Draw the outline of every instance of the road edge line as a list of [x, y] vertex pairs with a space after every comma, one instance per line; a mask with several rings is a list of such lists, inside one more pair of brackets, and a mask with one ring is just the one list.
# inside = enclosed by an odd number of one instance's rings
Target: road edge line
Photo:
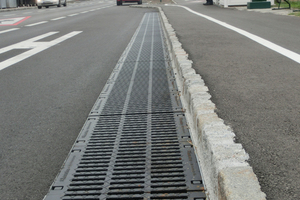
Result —
[[251, 199], [262, 200], [266, 200], [266, 194], [262, 192], [257, 178], [248, 162], [249, 156], [245, 151], [240, 143], [235, 143], [235, 135], [231, 128], [225, 124], [223, 120], [215, 113], [216, 107], [214, 103], [210, 100], [211, 98], [209, 91], [200, 75], [196, 73], [192, 66], [192, 61], [188, 59], [188, 55], [182, 46], [177, 37], [175, 32], [161, 8], [162, 7], [139, 5], [130, 7], [143, 8], [155, 8], [159, 10], [164, 32], [167, 38], [168, 46], [172, 60], [172, 67], [174, 71], [177, 83], [181, 96], [180, 96], [183, 106], [186, 111], [186, 116], [196, 154], [206, 187], [206, 192], [210, 200], [246, 200]]

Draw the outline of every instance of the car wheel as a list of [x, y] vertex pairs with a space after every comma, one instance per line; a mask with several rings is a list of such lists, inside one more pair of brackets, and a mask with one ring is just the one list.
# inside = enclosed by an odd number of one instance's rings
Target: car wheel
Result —
[[49, 8], [49, 6], [45, 6], [45, 8]]
[[57, 6], [57, 7], [61, 7], [61, 2], [60, 0]]
[[139, 0], [138, 3], [138, 4], [142, 4], [142, 0]]
[[66, 7], [67, 5], [67, 0], [64, 1], [66, 2], [62, 5]]
[[38, 9], [41, 9], [42, 7], [43, 6], [38, 6]]

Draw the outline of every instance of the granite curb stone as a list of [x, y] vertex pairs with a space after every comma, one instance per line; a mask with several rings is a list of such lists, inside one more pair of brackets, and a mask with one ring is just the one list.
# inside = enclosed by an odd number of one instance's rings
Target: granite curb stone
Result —
[[208, 89], [205, 84], [200, 75], [196, 73], [192, 66], [192, 61], [188, 60], [188, 55], [184, 50], [181, 43], [177, 39], [175, 31], [169, 23], [167, 18], [160, 7], [147, 5], [132, 6], [132, 7], [151, 8], [156, 8], [159, 10], [165, 34], [167, 37], [167, 43], [171, 53], [172, 65], [176, 78], [177, 84], [180, 91], [183, 106], [186, 111], [186, 116], [190, 130], [193, 143], [203, 176], [208, 199], [215, 200], [266, 200], [266, 195], [261, 190], [258, 180], [251, 167], [248, 163], [249, 155], [246, 153], [241, 144], [235, 142], [235, 135], [229, 126], [225, 125], [223, 120], [215, 113], [216, 108], [214, 103], [210, 100], [211, 96]]

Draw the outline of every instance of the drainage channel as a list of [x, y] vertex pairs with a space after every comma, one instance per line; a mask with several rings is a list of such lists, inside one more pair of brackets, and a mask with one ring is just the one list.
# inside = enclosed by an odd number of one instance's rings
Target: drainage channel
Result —
[[135, 34], [117, 64], [100, 95], [69, 154], [60, 172], [56, 178], [44, 200], [134, 200], [157, 199], [180, 199], [202, 200], [206, 199], [203, 184], [184, 114], [180, 101], [175, 79], [172, 71], [158, 13], [152, 12], [145, 14]]

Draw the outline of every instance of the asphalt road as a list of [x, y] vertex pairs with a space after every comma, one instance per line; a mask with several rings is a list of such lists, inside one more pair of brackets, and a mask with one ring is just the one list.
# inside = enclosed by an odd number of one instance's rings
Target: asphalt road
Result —
[[[57, 44], [35, 54], [26, 59], [0, 70], [0, 93], [1, 97], [0, 112], [0, 200], [35, 200], [42, 199], [58, 172], [81, 128], [88, 114], [112, 70], [134, 33], [144, 13], [153, 10], [132, 8], [127, 6], [117, 7], [114, 1], [89, 1], [71, 4], [66, 7], [5, 12], [0, 12], [0, 19], [31, 16], [17, 26], [0, 26], [0, 49], [53, 31], [58, 32], [39, 41], [49, 42], [75, 31], [81, 32]], [[191, 13], [181, 7], [162, 6], [165, 13], [175, 30], [180, 41], [194, 63], [194, 67], [204, 80], [209, 88], [219, 116], [232, 127], [237, 136], [236, 141], [241, 143], [250, 156], [250, 162], [268, 199], [289, 200], [300, 199], [299, 187], [300, 183], [299, 137], [300, 127], [299, 113], [300, 107], [300, 67], [298, 63], [227, 28]], [[300, 25], [299, 18], [221, 8], [216, 6], [204, 7], [200, 1], [176, 0], [180, 5], [184, 5], [196, 11], [263, 38], [300, 55], [299, 35]], [[0, 55], [1, 62], [27, 51], [27, 49], [13, 49]], [[36, 43], [26, 42], [27, 47]]]
[[[39, 50], [35, 45], [43, 47], [50, 45], [50, 47], [38, 52], [23, 60], [5, 67], [0, 72], [0, 93], [1, 97], [0, 112], [0, 200], [38, 200], [43, 199], [62, 165], [89, 113], [111, 72], [130, 40], [145, 12], [154, 11], [150, 9], [137, 9], [126, 6], [117, 7], [114, 1], [89, 1], [71, 4], [62, 8], [51, 7], [47, 9], [33, 9], [8, 12], [0, 12], [0, 19], [31, 16], [30, 18], [15, 26], [0, 26], [0, 49], [28, 40], [21, 45], [27, 49], [16, 49], [12, 47], [9, 51], [0, 54], [0, 68], [6, 60], [14, 57], [14, 61], [22, 52], [28, 52], [28, 48]], [[78, 33], [52, 46], [51, 43], [59, 38], [79, 30]], [[43, 42], [39, 44], [35, 41], [27, 41], [30, 39], [48, 33], [53, 34], [36, 41]]]
[[[216, 105], [218, 114], [227, 124], [231, 126], [236, 135], [236, 141], [242, 144], [246, 151], [250, 156], [249, 162], [257, 176], [263, 191], [267, 194], [267, 199], [274, 200], [291, 200], [300, 199], [300, 192], [299, 188], [300, 182], [300, 142], [299, 138], [300, 128], [300, 64], [238, 33], [197, 15], [191, 13], [180, 7], [168, 5], [163, 7], [164, 12], [175, 30], [178, 37], [193, 63], [195, 70], [201, 75], [209, 89], [212, 96], [212, 100]], [[265, 39], [300, 55], [300, 42], [299, 38], [300, 26], [300, 20], [296, 17], [241, 11], [232, 8], [226, 9], [215, 6], [202, 6], [203, 2], [176, 0], [177, 4], [186, 6], [195, 11], [223, 22], [225, 26], [231, 25]]]

